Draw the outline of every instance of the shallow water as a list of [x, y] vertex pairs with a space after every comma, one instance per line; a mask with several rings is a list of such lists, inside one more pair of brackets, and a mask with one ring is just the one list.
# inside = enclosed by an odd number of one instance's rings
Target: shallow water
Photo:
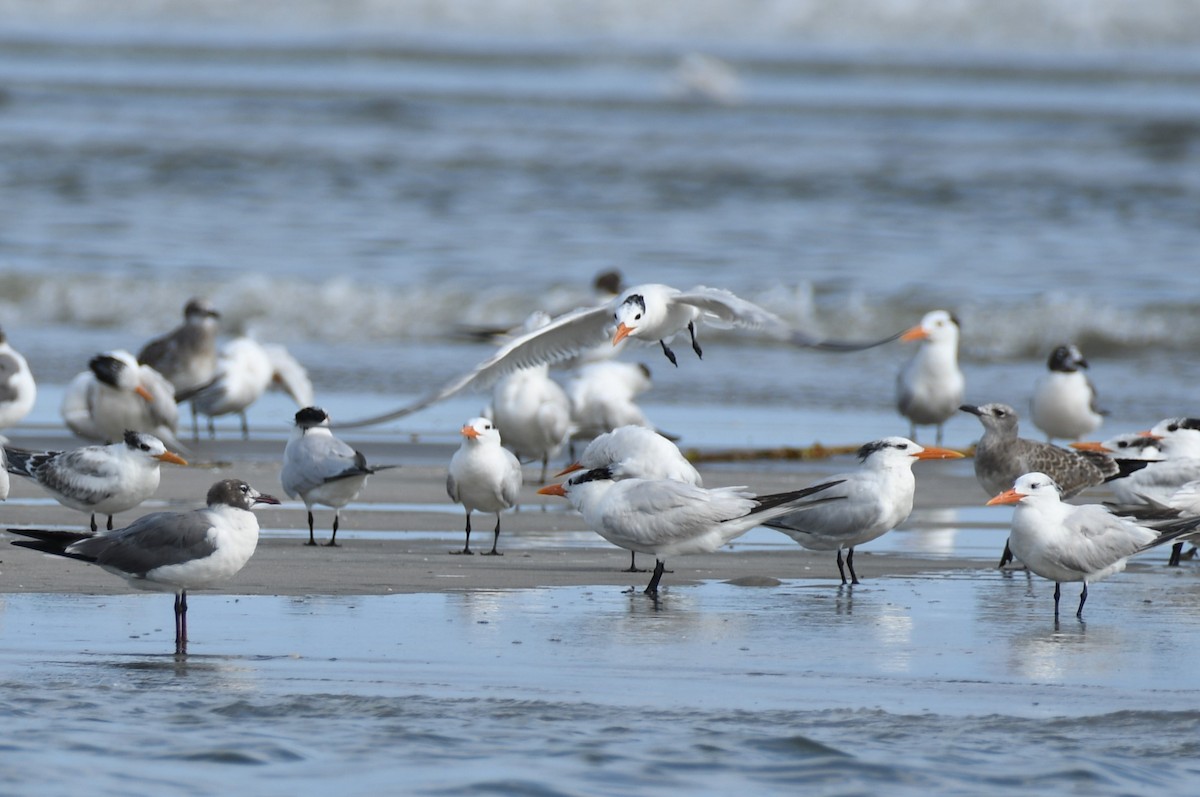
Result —
[[0, 709], [7, 731], [0, 781], [11, 792], [209, 793], [213, 790], [367, 794], [403, 788], [408, 793], [651, 794], [665, 789], [716, 794], [749, 787], [778, 793], [801, 785], [821, 793], [964, 791], [1086, 790], [1090, 794], [1187, 793], [1197, 769], [1190, 747], [1200, 726], [1200, 708], [1190, 686], [1200, 586], [1190, 571], [1125, 573], [1093, 588], [1085, 623], [1052, 621], [1049, 583], [991, 571], [911, 578], [884, 578], [848, 591], [824, 582], [791, 581], [778, 588], [750, 588], [718, 583], [668, 588], [659, 602], [608, 587], [376, 597], [300, 598], [194, 596], [190, 656], [167, 656], [170, 600], [162, 595], [108, 596], [8, 595], [0, 606]]

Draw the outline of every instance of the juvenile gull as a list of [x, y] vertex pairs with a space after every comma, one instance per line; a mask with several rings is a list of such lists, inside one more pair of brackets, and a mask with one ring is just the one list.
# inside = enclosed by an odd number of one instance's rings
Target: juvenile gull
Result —
[[1023, 475], [1009, 488], [987, 501], [988, 505], [1016, 504], [1012, 520], [1010, 543], [1013, 554], [1033, 572], [1055, 582], [1054, 600], [1056, 621], [1059, 615], [1060, 586], [1062, 582], [1082, 582], [1083, 586], [1076, 615], [1080, 620], [1088, 592], [1088, 584], [1123, 570], [1129, 557], [1193, 531], [1200, 522], [1200, 518], [1194, 518], [1159, 529], [1150, 529], [1117, 516], [1101, 505], [1072, 505], [1061, 502], [1061, 493], [1054, 481], [1046, 474], [1034, 472]]
[[[208, 300], [201, 298], [192, 298], [185, 305], [183, 311], [184, 323], [169, 332], [146, 343], [137, 355], [138, 362], [153, 368], [172, 384], [177, 393], [186, 393], [196, 389], [213, 379], [217, 365], [216, 342], [219, 314]], [[198, 433], [196, 411], [193, 405], [193, 431]]]
[[1047, 370], [1036, 379], [1031, 403], [1031, 420], [1036, 427], [1045, 433], [1048, 441], [1055, 439], [1078, 440], [1094, 432], [1101, 424], [1106, 413], [1096, 406], [1096, 390], [1085, 372], [1089, 365], [1075, 344], [1057, 346], [1048, 359]]
[[466, 516], [464, 549], [450, 553], [472, 554], [469, 544], [472, 511], [496, 513], [496, 521], [492, 549], [484, 555], [501, 555], [497, 549], [500, 526], [500, 513], [516, 505], [523, 480], [520, 462], [512, 452], [502, 446], [500, 433], [488, 418], [477, 417], [468, 421], [461, 429], [462, 443], [451, 459], [448, 470], [446, 489], [451, 500], [464, 506]]
[[185, 512], [159, 512], [143, 516], [124, 528], [93, 533], [8, 528], [11, 533], [33, 538], [12, 542], [15, 545], [96, 564], [125, 579], [136, 589], [175, 592], [175, 640], [177, 653], [187, 652], [187, 590], [211, 587], [230, 578], [243, 568], [255, 550], [259, 534], [258, 521], [250, 510], [259, 504], [279, 504], [274, 497], [260, 493], [245, 482], [237, 479], [228, 479], [215, 483], [207, 493], [206, 508]]
[[824, 497], [846, 499], [817, 505], [768, 521], [765, 525], [783, 532], [804, 547], [814, 550], [835, 550], [842, 585], [847, 583], [841, 550], [847, 549], [846, 565], [849, 569], [852, 584], [859, 584], [853, 565], [854, 547], [876, 539], [905, 521], [911, 513], [915, 491], [915, 479], [911, 468], [916, 460], [962, 458], [962, 454], [952, 450], [921, 446], [903, 437], [888, 437], [862, 446], [857, 453], [862, 465], [857, 470], [828, 477], [841, 482], [823, 493]]
[[610, 542], [624, 549], [656, 555], [656, 566], [644, 594], [656, 595], [665, 567], [665, 557], [677, 554], [712, 552], [756, 526], [812, 503], [840, 499], [819, 497], [808, 503], [802, 500], [840, 483], [833, 481], [786, 493], [757, 496], [740, 487], [707, 489], [672, 480], [627, 479], [615, 480], [609, 468], [597, 468], [575, 474], [562, 483], [540, 488], [539, 494], [565, 496], [582, 515], [588, 526]]
[[[1021, 438], [1018, 431], [1019, 419], [1012, 407], [997, 402], [977, 406], [963, 404], [960, 409], [978, 417], [985, 430], [983, 437], [977, 443], [974, 458], [974, 473], [986, 493], [991, 496], [1010, 488], [1015, 480], [1026, 473], [1041, 472], [1053, 479], [1064, 498], [1072, 497], [1088, 487], [1096, 486], [1120, 474], [1119, 466], [1105, 455], [1062, 448], [1045, 442]], [[1012, 560], [1012, 553], [1007, 543], [1000, 562], [1001, 568]]]
[[35, 451], [6, 447], [8, 472], [34, 480], [62, 505], [91, 515], [90, 527], [93, 532], [97, 531], [96, 514], [108, 515], [107, 528], [113, 529], [113, 515], [135, 508], [154, 494], [160, 483], [160, 465], [163, 461], [187, 466], [185, 459], [169, 451], [159, 439], [149, 434], [127, 431], [122, 442], [104, 446], [88, 446], [65, 451]]
[[332, 434], [328, 413], [318, 407], [305, 407], [294, 415], [294, 425], [284, 451], [281, 483], [288, 497], [301, 499], [306, 506], [310, 537], [306, 545], [315, 546], [313, 505], [324, 505], [334, 509], [331, 540], [325, 546], [337, 546], [336, 537], [339, 527], [340, 509], [356, 498], [364, 487], [369, 476], [395, 465], [369, 466], [364, 455]]
[[959, 320], [952, 314], [943, 310], [935, 310], [926, 314], [920, 323], [901, 335], [900, 341], [921, 341], [915, 353], [898, 374], [896, 386], [897, 406], [900, 413], [910, 420], [910, 437], [916, 440], [916, 427], [923, 425], [936, 425], [936, 444], [942, 444], [944, 423], [953, 415], [963, 401], [965, 386], [964, 377], [958, 365], [958, 351], [960, 332]]

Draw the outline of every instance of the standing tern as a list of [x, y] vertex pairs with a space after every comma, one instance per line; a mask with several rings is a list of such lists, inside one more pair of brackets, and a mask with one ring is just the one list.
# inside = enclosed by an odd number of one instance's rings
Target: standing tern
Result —
[[126, 430], [150, 433], [165, 442], [172, 449], [187, 450], [176, 436], [178, 413], [172, 384], [150, 366], [138, 364], [131, 354], [121, 349], [96, 355], [88, 362], [88, 370], [77, 375], [66, 388], [61, 407], [62, 417], [72, 431], [85, 438], [112, 442], [122, 439]]
[[757, 331], [766, 337], [809, 348], [832, 351], [858, 351], [895, 340], [899, 334], [878, 341], [856, 343], [826, 340], [794, 329], [777, 315], [726, 290], [701, 286], [684, 291], [660, 284], [644, 284], [629, 288], [609, 302], [595, 307], [577, 309], [554, 318], [546, 325], [517, 336], [469, 372], [451, 381], [438, 390], [405, 407], [377, 416], [339, 424], [343, 428], [368, 426], [407, 416], [467, 389], [485, 389], [506, 374], [521, 368], [563, 361], [606, 342], [616, 345], [626, 339], [659, 344], [670, 361], [677, 364], [676, 356], [666, 343], [676, 335], [687, 332], [698, 357], [702, 352], [696, 340], [697, 323], [720, 328], [742, 328]]
[[8, 472], [34, 480], [62, 505], [91, 515], [90, 527], [93, 532], [97, 531], [96, 514], [108, 515], [107, 528], [113, 529], [113, 515], [135, 508], [155, 493], [160, 483], [160, 464], [164, 462], [187, 466], [185, 459], [169, 451], [159, 439], [149, 434], [127, 431], [122, 442], [104, 446], [88, 446], [66, 451], [38, 452], [14, 448], [6, 448]]
[[31, 411], [36, 399], [36, 384], [25, 358], [10, 345], [2, 329], [0, 329], [0, 430], [6, 429], [17, 424]]
[[[650, 480], [666, 479], [702, 487], [702, 476], [672, 441], [652, 430], [639, 425], [625, 425], [596, 437], [587, 445], [578, 459], [556, 476], [561, 477], [579, 470], [608, 468], [614, 479], [636, 478]], [[631, 551], [630, 566], [626, 572], [645, 572], [636, 567], [636, 551]]]
[[1089, 584], [1123, 570], [1129, 557], [1193, 531], [1200, 522], [1200, 518], [1193, 518], [1156, 531], [1115, 515], [1101, 505], [1071, 505], [1062, 502], [1060, 490], [1052, 478], [1042, 473], [1035, 472], [1021, 475], [1011, 487], [989, 500], [987, 505], [1016, 504], [1012, 520], [1010, 543], [1013, 554], [1033, 572], [1055, 582], [1055, 619], [1059, 616], [1060, 582], [1082, 582], [1083, 586], [1076, 615], [1081, 620]]
[[841, 483], [828, 489], [823, 496], [846, 499], [817, 505], [769, 521], [765, 525], [783, 532], [804, 547], [814, 550], [836, 550], [836, 560], [843, 585], [847, 583], [841, 551], [847, 549], [846, 565], [850, 568], [851, 584], [859, 584], [853, 565], [855, 546], [876, 539], [905, 521], [912, 511], [916, 483], [911, 469], [916, 460], [962, 458], [963, 454], [952, 450], [921, 446], [903, 437], [889, 437], [863, 445], [856, 453], [862, 465], [857, 471], [830, 476]]
[[464, 549], [450, 552], [470, 555], [471, 512], [478, 511], [497, 514], [492, 549], [484, 555], [502, 555], [497, 551], [501, 512], [516, 505], [523, 482], [520, 462], [512, 452], [502, 446], [500, 432], [488, 418], [476, 417], [468, 421], [461, 429], [462, 443], [451, 458], [447, 478], [447, 492], [452, 501], [463, 505], [466, 515]]
[[1096, 406], [1096, 390], [1085, 372], [1089, 365], [1075, 344], [1056, 346], [1047, 363], [1048, 370], [1040, 375], [1035, 383], [1031, 404], [1031, 420], [1036, 427], [1045, 433], [1048, 441], [1055, 439], [1078, 440], [1094, 432], [1101, 424], [1106, 413]]
[[960, 332], [959, 320], [952, 314], [943, 310], [935, 310], [926, 314], [918, 324], [900, 335], [901, 342], [920, 341], [920, 346], [898, 374], [896, 385], [897, 407], [900, 413], [910, 420], [910, 437], [916, 440], [916, 428], [920, 425], [936, 425], [936, 444], [942, 444], [944, 423], [953, 415], [963, 400], [966, 382], [958, 364], [958, 351]]
[[159, 512], [143, 516], [124, 528], [96, 533], [87, 533], [26, 529], [8, 529], [12, 533], [33, 538], [12, 542], [15, 545], [96, 564], [121, 577], [136, 589], [175, 592], [175, 633], [176, 653], [185, 653], [187, 644], [187, 591], [211, 587], [230, 578], [243, 568], [256, 549], [260, 527], [251, 510], [259, 504], [279, 504], [276, 498], [261, 493], [237, 478], [216, 482], [208, 491], [205, 508], [187, 512]]
[[315, 546], [313, 506], [318, 504], [334, 508], [331, 538], [326, 546], [337, 547], [336, 536], [339, 528], [340, 510], [359, 495], [370, 475], [396, 465], [368, 466], [364, 455], [333, 435], [328, 414], [320, 407], [305, 407], [294, 415], [294, 425], [284, 450], [281, 483], [288, 497], [301, 499], [306, 506], [310, 537], [306, 545]]
[[609, 467], [578, 472], [563, 482], [538, 489], [540, 494], [565, 496], [582, 515], [588, 526], [610, 542], [625, 549], [655, 555], [656, 563], [652, 578], [643, 592], [656, 597], [668, 555], [714, 551], [756, 526], [805, 506], [838, 498], [819, 497], [810, 502], [801, 500], [841, 483], [833, 481], [786, 493], [757, 496], [740, 487], [705, 489], [674, 480], [616, 479]]

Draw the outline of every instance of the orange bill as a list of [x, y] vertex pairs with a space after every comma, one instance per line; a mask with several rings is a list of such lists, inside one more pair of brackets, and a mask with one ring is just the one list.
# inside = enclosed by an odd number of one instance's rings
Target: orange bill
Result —
[[537, 490], [538, 494], [559, 496], [564, 498], [566, 494], [562, 484], [556, 484], [548, 485]]
[[169, 451], [156, 456], [155, 458], [163, 462], [167, 462], [183, 466], [189, 464], [183, 458]]
[[993, 505], [1010, 504], [1017, 503], [1027, 495], [1018, 492], [1014, 487], [997, 495], [988, 501], [986, 505], [990, 506]]
[[925, 447], [924, 450], [913, 455], [916, 459], [949, 459], [962, 458], [966, 455], [960, 452], [948, 449], [933, 447]]

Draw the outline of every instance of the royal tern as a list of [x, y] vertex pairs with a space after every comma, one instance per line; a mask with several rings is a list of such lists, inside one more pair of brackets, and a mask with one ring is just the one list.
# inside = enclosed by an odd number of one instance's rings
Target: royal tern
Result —
[[497, 550], [501, 512], [516, 505], [523, 480], [520, 462], [513, 453], [501, 445], [501, 436], [495, 425], [487, 418], [477, 417], [468, 421], [461, 429], [462, 443], [450, 460], [447, 478], [447, 492], [452, 501], [463, 505], [466, 515], [464, 549], [450, 553], [472, 554], [469, 544], [472, 510], [497, 514], [492, 549], [485, 554], [502, 555]]
[[609, 360], [585, 364], [579, 368], [567, 387], [571, 408], [572, 438], [591, 439], [620, 427], [632, 425], [650, 428], [651, 424], [634, 399], [651, 387], [650, 370], [643, 364]]
[[936, 310], [925, 314], [920, 323], [903, 333], [900, 338], [901, 342], [920, 341], [919, 347], [898, 374], [896, 384], [897, 408], [910, 422], [910, 438], [916, 439], [917, 426], [936, 425], [936, 444], [942, 444], [944, 422], [953, 415], [963, 400], [965, 387], [964, 377], [958, 365], [959, 323], [955, 315], [943, 310]]
[[563, 482], [538, 489], [540, 494], [565, 496], [582, 515], [588, 526], [610, 542], [625, 549], [655, 555], [656, 565], [652, 577], [644, 592], [655, 596], [665, 568], [666, 556], [714, 551], [756, 526], [805, 506], [838, 498], [819, 497], [808, 503], [802, 500], [840, 483], [833, 481], [786, 493], [758, 497], [741, 487], [706, 489], [675, 480], [615, 479], [609, 467], [578, 472]]
[[[608, 468], [614, 479], [636, 478], [650, 480], [667, 479], [702, 487], [702, 476], [672, 441], [652, 430], [639, 425], [626, 425], [595, 437], [585, 448], [578, 459], [556, 476], [560, 477], [576, 471]], [[631, 551], [630, 566], [626, 572], [644, 572], [636, 567], [636, 551]]]
[[830, 476], [841, 483], [828, 489], [823, 495], [845, 499], [818, 505], [768, 521], [765, 525], [783, 532], [804, 547], [814, 550], [835, 550], [842, 585], [847, 583], [841, 550], [847, 549], [846, 565], [850, 568], [851, 584], [859, 584], [853, 565], [854, 547], [876, 539], [905, 521], [912, 511], [916, 483], [912, 470], [915, 460], [961, 458], [962, 454], [952, 450], [921, 446], [904, 437], [888, 437], [863, 445], [856, 453], [862, 464], [856, 471]]
[[1089, 365], [1075, 344], [1057, 346], [1048, 359], [1048, 370], [1040, 375], [1035, 383], [1031, 404], [1031, 420], [1036, 427], [1046, 434], [1047, 441], [1055, 439], [1077, 440], [1092, 433], [1100, 426], [1106, 412], [1096, 407], [1096, 390], [1085, 372]]
[[0, 430], [14, 426], [24, 418], [32, 408], [36, 399], [36, 385], [28, 365], [24, 357], [10, 345], [4, 332], [0, 328]]
[[1076, 450], [1101, 453], [1111, 458], [1120, 468], [1120, 476], [1112, 478], [1108, 483], [1114, 494], [1116, 503], [1133, 504], [1144, 501], [1148, 494], [1151, 499], [1163, 497], [1170, 492], [1170, 487], [1164, 490], [1153, 487], [1154, 475], [1140, 473], [1153, 464], [1165, 461], [1167, 457], [1160, 440], [1143, 432], [1121, 433], [1102, 442], [1088, 441], [1071, 443], [1070, 446]]
[[[974, 469], [977, 479], [986, 493], [992, 495], [1009, 488], [1016, 479], [1025, 473], [1040, 472], [1049, 474], [1065, 498], [1072, 497], [1088, 487], [1096, 486], [1120, 474], [1120, 468], [1112, 459], [1101, 453], [1066, 449], [1044, 442], [1019, 437], [1019, 417], [1012, 407], [997, 402], [979, 406], [963, 404], [960, 410], [977, 416], [986, 431], [975, 448]], [[1003, 567], [1012, 560], [1012, 552], [1007, 542], [998, 566]]]
[[150, 366], [140, 365], [127, 351], [117, 350], [96, 355], [88, 362], [88, 370], [78, 374], [66, 388], [61, 408], [62, 417], [69, 428], [82, 437], [110, 442], [121, 440], [126, 430], [150, 433], [159, 438], [171, 449], [187, 450], [176, 436], [178, 413], [172, 385]]
[[1033, 572], [1055, 582], [1055, 619], [1059, 616], [1060, 582], [1083, 582], [1076, 618], [1081, 618], [1088, 591], [1088, 584], [1123, 570], [1129, 557], [1194, 530], [1200, 523], [1200, 517], [1162, 529], [1150, 529], [1115, 515], [1103, 506], [1064, 504], [1057, 484], [1047, 474], [1032, 472], [1015, 479], [1014, 485], [987, 501], [988, 505], [1015, 504], [1009, 540], [1013, 554]]
[[[185, 305], [183, 311], [183, 324], [167, 333], [146, 343], [137, 355], [137, 362], [153, 368], [172, 384], [177, 393], [187, 393], [209, 382], [215, 374], [217, 363], [216, 340], [220, 315], [206, 298], [192, 298]], [[196, 408], [193, 404], [193, 431], [198, 438]]]
[[[1119, 503], [1155, 502], [1164, 503], [1184, 484], [1200, 478], [1200, 419], [1177, 417], [1162, 420], [1148, 431], [1137, 433], [1143, 439], [1141, 456], [1149, 458], [1145, 466], [1121, 478], [1112, 480], [1110, 484]], [[1111, 441], [1099, 444], [1088, 442], [1074, 444], [1075, 448], [1086, 451], [1100, 451], [1115, 457], [1130, 456], [1131, 445], [1120, 453], [1114, 453], [1113, 441], [1120, 443], [1126, 436], [1119, 436]]]
[[827, 340], [794, 329], [778, 316], [725, 290], [701, 286], [685, 291], [658, 284], [645, 284], [629, 288], [609, 302], [596, 307], [578, 309], [553, 318], [549, 324], [515, 337], [470, 371], [410, 405], [384, 414], [338, 425], [342, 428], [374, 425], [406, 416], [467, 389], [484, 389], [514, 370], [563, 361], [606, 342], [615, 345], [626, 339], [660, 344], [669, 360], [677, 362], [666, 341], [686, 331], [698, 356], [701, 352], [695, 338], [697, 324], [753, 330], [766, 337], [804, 347], [832, 351], [858, 351], [895, 340], [898, 334], [864, 344]]
[[66, 451], [50, 451], [38, 452], [15, 448], [6, 449], [8, 472], [34, 480], [56, 500], [66, 507], [91, 514], [90, 527], [93, 532], [97, 530], [96, 514], [108, 515], [107, 528], [113, 529], [113, 515], [135, 508], [155, 493], [160, 483], [160, 465], [163, 461], [185, 466], [187, 461], [168, 450], [159, 439], [149, 434], [129, 431], [125, 433], [123, 441], [105, 446], [88, 446]]
[[320, 407], [305, 407], [294, 415], [294, 425], [284, 450], [281, 483], [288, 497], [301, 499], [306, 506], [310, 537], [306, 545], [315, 546], [313, 505], [323, 505], [334, 509], [332, 534], [327, 546], [337, 546], [336, 537], [339, 528], [340, 510], [359, 495], [370, 475], [396, 465], [368, 466], [364, 455], [333, 435], [328, 414]]
[[187, 590], [207, 588], [229, 579], [243, 568], [255, 550], [259, 534], [259, 524], [251, 511], [257, 504], [279, 504], [274, 497], [260, 493], [245, 482], [237, 479], [228, 479], [215, 483], [208, 492], [205, 508], [187, 512], [159, 512], [143, 516], [124, 528], [94, 534], [26, 529], [8, 529], [13, 533], [34, 539], [14, 541], [15, 545], [96, 564], [125, 579], [136, 589], [175, 592], [175, 637], [177, 653], [185, 652], [187, 643]]

